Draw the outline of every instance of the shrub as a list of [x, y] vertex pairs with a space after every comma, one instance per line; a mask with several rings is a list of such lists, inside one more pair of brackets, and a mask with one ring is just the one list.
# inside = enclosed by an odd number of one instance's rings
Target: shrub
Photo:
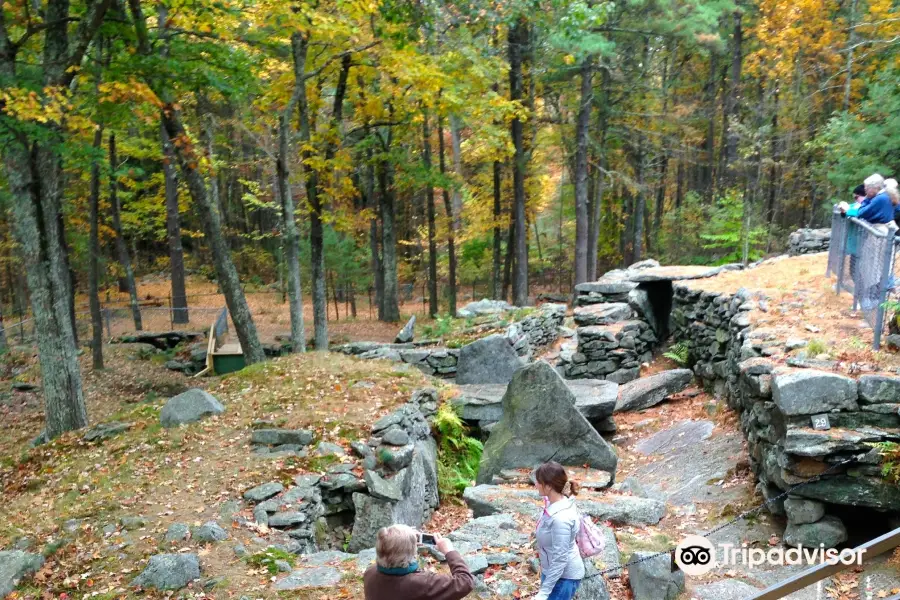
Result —
[[816, 356], [827, 352], [827, 348], [822, 341], [817, 339], [812, 339], [808, 344], [806, 348], [809, 356], [815, 357]]
[[453, 331], [454, 319], [451, 315], [446, 314], [437, 316], [432, 323], [426, 324], [423, 328], [423, 333], [426, 338], [441, 338]]
[[270, 574], [274, 575], [278, 573], [278, 568], [275, 563], [280, 560], [286, 561], [293, 567], [296, 557], [292, 554], [274, 547], [270, 547], [263, 551], [249, 556], [246, 559], [248, 564], [257, 568], [265, 568]]
[[880, 442], [871, 444], [880, 454], [882, 461], [882, 477], [894, 484], [900, 483], [900, 444], [893, 442]]
[[471, 485], [477, 474], [483, 449], [482, 442], [467, 435], [468, 429], [452, 405], [445, 403], [440, 406], [433, 423], [439, 439], [438, 482], [441, 495], [447, 497], [460, 495], [465, 488]]

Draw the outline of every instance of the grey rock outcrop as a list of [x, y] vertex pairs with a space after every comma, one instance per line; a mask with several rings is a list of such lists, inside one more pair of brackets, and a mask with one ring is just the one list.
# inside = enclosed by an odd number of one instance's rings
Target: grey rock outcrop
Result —
[[32, 574], [42, 567], [44, 563], [44, 558], [39, 554], [34, 554], [18, 550], [12, 550], [10, 551], [0, 551], [0, 598], [4, 598], [11, 593], [22, 579]]
[[802, 524], [794, 524], [789, 522], [783, 537], [785, 544], [796, 547], [800, 545], [811, 548], [817, 548], [823, 545], [827, 548], [833, 548], [847, 540], [847, 531], [840, 519], [832, 516], [826, 516], [814, 523]]
[[478, 476], [479, 483], [489, 483], [494, 475], [505, 469], [512, 468], [532, 467], [551, 459], [566, 465], [586, 465], [615, 474], [617, 456], [611, 446], [600, 436], [575, 407], [575, 398], [555, 370], [544, 362], [538, 362], [519, 370], [512, 379], [503, 398], [503, 417], [493, 429], [484, 449]]
[[636, 552], [628, 562], [643, 559], [639, 562], [628, 567], [630, 585], [632, 589], [634, 600], [675, 600], [684, 588], [686, 578], [681, 570], [672, 570], [672, 562], [669, 554], [663, 554], [649, 558], [652, 553]]
[[225, 410], [224, 406], [213, 396], [205, 391], [197, 388], [193, 388], [168, 400], [160, 414], [160, 422], [164, 428], [175, 427], [180, 425], [193, 423], [210, 416], [222, 414]]
[[406, 324], [396, 336], [395, 343], [408, 343], [413, 341], [414, 337], [414, 330], [416, 322], [416, 316], [412, 315]]
[[461, 348], [457, 368], [457, 384], [506, 384], [512, 379], [513, 375], [522, 365], [521, 361], [513, 348], [504, 336], [494, 334], [471, 343]]
[[184, 588], [191, 582], [200, 578], [200, 563], [197, 554], [159, 554], [151, 557], [148, 565], [142, 573], [132, 581], [132, 586], [144, 588], [154, 588], [158, 590], [178, 590]]

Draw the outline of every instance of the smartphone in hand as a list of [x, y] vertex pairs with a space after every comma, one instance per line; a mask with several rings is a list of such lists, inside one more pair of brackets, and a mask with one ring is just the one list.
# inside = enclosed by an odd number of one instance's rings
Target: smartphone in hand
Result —
[[419, 545], [423, 545], [434, 546], [436, 543], [435, 535], [421, 532], [417, 532], [417, 541]]

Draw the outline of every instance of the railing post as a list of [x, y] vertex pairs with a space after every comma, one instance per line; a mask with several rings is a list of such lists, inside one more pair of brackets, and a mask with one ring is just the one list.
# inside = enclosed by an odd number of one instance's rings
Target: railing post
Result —
[[881, 277], [879, 283], [879, 301], [874, 330], [874, 349], [878, 350], [880, 346], [884, 323], [885, 306], [889, 281], [891, 274], [895, 232], [894, 228], [889, 228], [888, 233], [885, 238], [885, 247]]
[[[850, 224], [850, 220], [845, 221], [839, 245], [839, 256], [840, 258], [837, 270], [837, 278], [836, 291], [837, 295], [840, 295], [843, 283], [844, 267]], [[842, 219], [847, 217], [838, 217]]]

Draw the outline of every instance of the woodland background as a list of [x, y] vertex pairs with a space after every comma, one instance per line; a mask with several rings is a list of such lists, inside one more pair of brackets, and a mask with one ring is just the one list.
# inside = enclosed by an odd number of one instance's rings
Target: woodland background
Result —
[[94, 321], [94, 365], [102, 366], [100, 302], [117, 288], [127, 292], [140, 330], [136, 277], [160, 273], [171, 282], [171, 303], [187, 318], [187, 275], [214, 280], [224, 296], [249, 363], [263, 358], [245, 289], [279, 290], [290, 303], [293, 349], [306, 349], [303, 299], [313, 304], [312, 345], [328, 348], [328, 301], [345, 302], [356, 316], [356, 298], [371, 297], [378, 320], [398, 321], [400, 297], [424, 298], [430, 315], [455, 314], [464, 287], [475, 286], [476, 294], [528, 305], [540, 290], [569, 293], [572, 285], [650, 256], [667, 263], [747, 262], [782, 249], [789, 231], [801, 226], [828, 226], [831, 206], [871, 172], [897, 175], [900, 121], [900, 10], [889, 0], [683, 0], [627, 1], [524, 0], [453, 2], [390, 0], [274, 2], [267, 0], [5, 0], [0, 15], [0, 315], [34, 318], [38, 338], [50, 437], [86, 422], [72, 321], [77, 298], [88, 298]]

